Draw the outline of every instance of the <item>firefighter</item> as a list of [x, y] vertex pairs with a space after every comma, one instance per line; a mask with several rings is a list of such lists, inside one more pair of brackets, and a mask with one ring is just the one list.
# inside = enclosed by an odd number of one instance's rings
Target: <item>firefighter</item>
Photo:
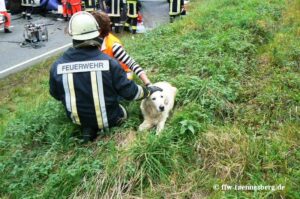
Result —
[[69, 1], [70, 0], [64, 0], [60, 1], [62, 2], [63, 13], [63, 17], [65, 21], [68, 21], [72, 14], [71, 5]]
[[25, 19], [30, 20], [32, 19], [31, 15], [33, 11], [34, 7], [36, 7], [40, 6], [40, 0], [20, 0], [22, 1], [21, 4], [22, 8], [23, 6], [23, 10], [22, 15], [24, 19], [27, 18]]
[[124, 70], [127, 74], [127, 78], [129, 79], [133, 79], [133, 73], [132, 71], [141, 79], [145, 86], [147, 86], [151, 85], [151, 83], [147, 76], [145, 72], [134, 59], [129, 56], [126, 52], [121, 43], [120, 40], [111, 33], [110, 24], [110, 19], [106, 13], [102, 12], [94, 12], [92, 13], [98, 23], [98, 24], [100, 28], [100, 36], [103, 40], [102, 47], [101, 45], [101, 50], [102, 52], [119, 61], [120, 64]]
[[106, 10], [107, 13], [110, 18], [112, 27], [116, 28], [115, 29], [115, 32], [118, 33], [120, 32], [120, 26], [122, 26], [121, 21], [121, 14], [124, 8], [125, 4], [124, 5], [123, 0], [105, 0]]
[[90, 12], [97, 10], [98, 6], [99, 8], [99, 4], [98, 0], [83, 0], [84, 6], [84, 10]]
[[126, 31], [130, 31], [130, 27], [131, 29], [133, 34], [135, 34], [137, 29], [137, 22], [138, 12], [139, 12], [141, 8], [141, 4], [140, 1], [136, 0], [127, 0], [127, 19], [124, 26], [124, 30]]
[[184, 1], [185, 0], [167, 0], [169, 4], [169, 9], [170, 23], [173, 23], [175, 19], [175, 18], [179, 17], [182, 13], [183, 12], [185, 12]]
[[82, 129], [82, 138], [84, 142], [93, 141], [97, 136], [97, 131], [120, 125], [127, 117], [127, 113], [124, 107], [120, 105], [118, 100], [120, 96], [127, 100], [138, 100], [149, 96], [154, 92], [162, 90], [154, 86], [143, 87], [130, 80], [127, 79], [126, 74], [122, 69], [118, 62], [107, 55], [99, 51], [100, 44], [98, 23], [90, 13], [84, 11], [74, 14], [71, 18], [69, 24], [69, 32], [72, 37], [73, 47], [69, 48], [52, 66], [50, 72], [50, 94], [57, 100], [61, 101], [65, 108], [68, 117], [76, 124], [80, 125]]
[[72, 15], [73, 15], [78, 12], [81, 11], [81, 7], [82, 1], [80, 0], [68, 0], [71, 6], [69, 7], [71, 7], [71, 11]]
[[[6, 9], [5, 0], [0, 0], [0, 16], [1, 14], [0, 18], [1, 16], [3, 21], [2, 22], [3, 24], [4, 22], [4, 32], [7, 33], [11, 33], [12, 31], [8, 28], [10, 28], [11, 20], [10, 13], [8, 13]], [[1, 21], [0, 23], [1, 24]]]

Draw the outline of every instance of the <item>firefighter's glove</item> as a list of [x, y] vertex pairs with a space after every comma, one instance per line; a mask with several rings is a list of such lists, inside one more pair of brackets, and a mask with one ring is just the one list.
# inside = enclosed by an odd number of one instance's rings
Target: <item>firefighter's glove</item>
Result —
[[152, 83], [150, 82], [144, 85], [147, 87], [152, 86]]
[[149, 86], [146, 87], [146, 88], [148, 92], [149, 93], [145, 96], [148, 97], [154, 93], [155, 92], [160, 91], [164, 91], [162, 89], [156, 86], [149, 85]]

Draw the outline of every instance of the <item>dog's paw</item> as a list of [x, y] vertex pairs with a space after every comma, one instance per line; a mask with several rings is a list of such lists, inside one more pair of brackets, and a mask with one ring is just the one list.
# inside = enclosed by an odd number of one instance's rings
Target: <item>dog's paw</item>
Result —
[[138, 131], [142, 131], [146, 130], [141, 124], [138, 129]]
[[164, 127], [164, 123], [161, 123], [157, 125], [156, 130], [156, 135], [158, 135], [163, 131]]
[[138, 131], [144, 131], [150, 129], [152, 126], [153, 125], [149, 123], [144, 121], [140, 126], [139, 125]]

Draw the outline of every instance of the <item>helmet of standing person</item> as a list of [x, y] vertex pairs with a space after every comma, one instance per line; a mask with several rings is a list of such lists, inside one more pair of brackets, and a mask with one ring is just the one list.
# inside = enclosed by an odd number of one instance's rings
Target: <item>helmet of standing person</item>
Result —
[[99, 36], [99, 28], [98, 24], [96, 20], [90, 13], [83, 11], [82, 11], [74, 14], [71, 18], [69, 24], [69, 33], [72, 37], [72, 39], [77, 40], [87, 40], [95, 38]]

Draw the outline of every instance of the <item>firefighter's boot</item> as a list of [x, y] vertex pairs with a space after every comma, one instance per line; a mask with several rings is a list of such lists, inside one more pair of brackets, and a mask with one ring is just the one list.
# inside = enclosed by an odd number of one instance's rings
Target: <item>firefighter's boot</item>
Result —
[[12, 33], [12, 31], [7, 28], [5, 28], [4, 31], [6, 33]]

